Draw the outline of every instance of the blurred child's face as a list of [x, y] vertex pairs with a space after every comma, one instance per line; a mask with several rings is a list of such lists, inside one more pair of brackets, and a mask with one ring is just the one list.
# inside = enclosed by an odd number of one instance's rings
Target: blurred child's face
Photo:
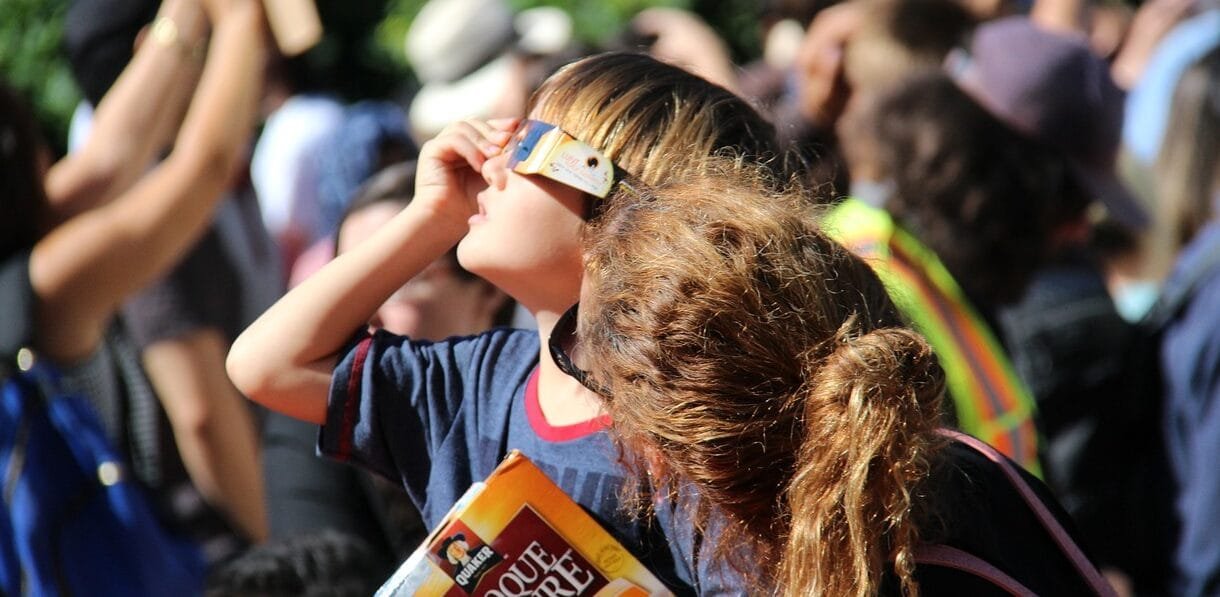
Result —
[[547, 309], [560, 312], [577, 300], [582, 270], [580, 245], [585, 195], [580, 191], [538, 175], [522, 175], [505, 168], [508, 155], [502, 154], [488, 160], [481, 169], [489, 187], [478, 194], [479, 213], [470, 219], [470, 230], [458, 246], [458, 257], [463, 266], [503, 289], [532, 311]]
[[[481, 332], [491, 327], [494, 314], [504, 300], [503, 295], [485, 281], [461, 276], [449, 256], [443, 256], [406, 283], [380, 307], [370, 322], [370, 326], [418, 339], [439, 340], [452, 336], [469, 335]], [[388, 221], [401, 209], [401, 205], [391, 202], [382, 202], [371, 205], [353, 213], [344, 222], [341, 230], [339, 252], [345, 252]]]

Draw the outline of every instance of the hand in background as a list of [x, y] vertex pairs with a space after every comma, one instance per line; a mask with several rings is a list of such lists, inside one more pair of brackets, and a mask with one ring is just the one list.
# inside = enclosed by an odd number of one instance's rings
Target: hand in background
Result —
[[659, 60], [684, 68], [733, 92], [738, 91], [738, 80], [727, 45], [709, 25], [692, 12], [671, 8], [649, 8], [638, 13], [631, 21], [631, 26], [641, 35], [655, 37], [649, 53]]
[[864, 18], [864, 8], [856, 2], [846, 2], [823, 9], [814, 19], [810, 25], [796, 59], [796, 70], [800, 112], [805, 119], [820, 127], [832, 127], [841, 115], [850, 92], [844, 77], [844, 50], [849, 40], [862, 25]]
[[1112, 65], [1111, 73], [1115, 81], [1121, 88], [1129, 90], [1138, 82], [1144, 71], [1152, 54], [1161, 41], [1175, 26], [1194, 14], [1198, 5], [1197, 0], [1148, 0], [1137, 11], [1127, 36]]

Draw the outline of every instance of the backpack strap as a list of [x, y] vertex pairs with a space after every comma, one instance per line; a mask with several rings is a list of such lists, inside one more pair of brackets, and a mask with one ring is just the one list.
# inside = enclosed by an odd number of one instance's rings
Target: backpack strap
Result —
[[139, 351], [130, 342], [124, 333], [122, 320], [115, 320], [107, 330], [104, 340], [108, 345], [110, 355], [120, 386], [121, 405], [114, 405], [121, 413], [123, 429], [123, 441], [137, 478], [151, 488], [161, 488], [167, 485], [167, 464], [165, 456], [167, 446], [163, 445], [162, 408], [139, 360]]
[[1011, 463], [993, 447], [971, 436], [948, 429], [941, 429], [940, 433], [977, 451], [999, 466], [1006, 477], [1038, 518], [1053, 539], [1081, 576], [1098, 595], [1111, 596], [1117, 595], [1110, 585], [1084, 554], [1059, 522]]
[[943, 544], [925, 544], [918, 547], [914, 553], [914, 559], [919, 564], [934, 565], [957, 570], [977, 576], [1017, 597], [1037, 597], [1035, 593], [1018, 581], [986, 561], [965, 551]]

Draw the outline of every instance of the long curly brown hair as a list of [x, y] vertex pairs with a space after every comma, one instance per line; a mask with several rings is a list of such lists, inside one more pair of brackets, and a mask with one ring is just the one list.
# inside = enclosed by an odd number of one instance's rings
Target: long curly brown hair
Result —
[[774, 192], [766, 178], [738, 164], [721, 164], [710, 173], [656, 189], [625, 189], [597, 222], [587, 229], [587, 275], [578, 328], [582, 353], [593, 377], [606, 388], [606, 402], [625, 462], [645, 480], [646, 492], [676, 497], [681, 486], [696, 489], [687, 514], [701, 532], [713, 525], [720, 534], [712, 557], [723, 558], [752, 583], [788, 594], [867, 595], [877, 593], [884, 569], [893, 569], [905, 593], [917, 594], [912, 555], [926, 511], [920, 488], [942, 443], [937, 434], [944, 375], [925, 339], [905, 326], [870, 266], [820, 232], [812, 202], [797, 193]]

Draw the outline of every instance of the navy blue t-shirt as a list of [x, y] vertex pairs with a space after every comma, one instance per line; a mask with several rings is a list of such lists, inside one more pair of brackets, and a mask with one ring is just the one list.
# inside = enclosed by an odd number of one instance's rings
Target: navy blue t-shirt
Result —
[[479, 335], [436, 342], [416, 341], [382, 331], [360, 338], [341, 360], [333, 375], [326, 422], [319, 437], [319, 450], [329, 457], [356, 463], [404, 485], [429, 528], [434, 528], [470, 485], [487, 477], [512, 448], [521, 451], [677, 593], [693, 592], [689, 541], [667, 541], [658, 528], [672, 528], [669, 520], [649, 522], [620, 511], [616, 497], [626, 479], [606, 429], [606, 418], [562, 427], [550, 426], [541, 414], [537, 392], [538, 335], [534, 331], [499, 329]]

